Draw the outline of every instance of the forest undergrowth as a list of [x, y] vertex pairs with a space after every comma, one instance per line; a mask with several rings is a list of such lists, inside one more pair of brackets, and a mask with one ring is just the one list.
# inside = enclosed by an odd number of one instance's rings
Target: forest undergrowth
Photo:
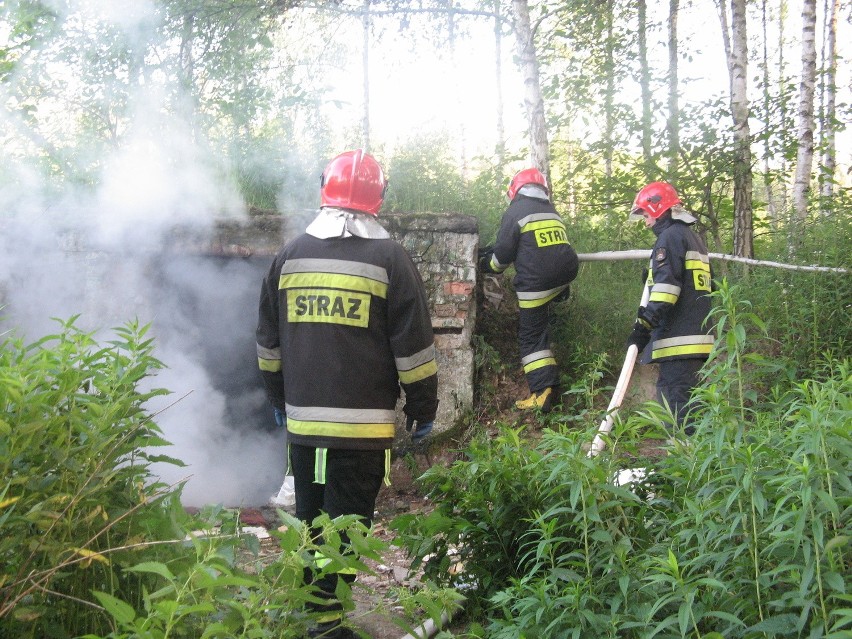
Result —
[[[564, 408], [550, 415], [506, 421], [506, 401], [488, 395], [494, 374], [513, 379], [513, 363], [484, 339], [477, 350], [481, 400], [456, 441], [459, 461], [427, 470], [419, 484], [434, 506], [429, 514], [401, 515], [392, 522], [397, 545], [407, 549], [424, 576], [423, 587], [393, 591], [393, 604], [405, 612], [394, 622], [407, 632], [413, 620], [453, 610], [457, 621], [437, 637], [529, 638], [534, 637], [849, 637], [852, 632], [852, 596], [849, 592], [852, 530], [852, 371], [843, 322], [824, 327], [821, 357], [786, 359], [776, 327], [757, 313], [742, 287], [721, 282], [716, 297], [716, 347], [696, 400], [698, 431], [691, 439], [671, 438], [669, 412], [652, 401], [621, 411], [603, 454], [591, 459], [586, 452], [610, 391], [610, 357], [577, 347], [565, 375]], [[315, 595], [305, 579], [318, 569], [309, 558], [318, 549], [333, 562], [322, 570], [363, 569], [388, 546], [353, 519], [317, 521], [326, 533], [319, 549], [304, 526], [282, 511], [283, 528], [270, 531], [282, 551], [271, 561], [240, 562], [237, 558], [258, 553], [256, 537], [242, 534], [234, 512], [213, 506], [191, 516], [180, 506], [180, 487], [153, 482], [148, 467], [155, 462], [182, 463], [156, 454], [165, 442], [144, 401], [167, 390], [139, 391], [139, 382], [161, 366], [146, 327], [128, 323], [103, 345], [77, 328], [72, 317], [55, 333], [29, 345], [7, 335], [0, 353], [3, 394], [0, 455], [4, 479], [0, 499], [0, 636], [20, 638], [301, 637], [311, 620], [303, 605]], [[641, 468], [629, 484], [614, 480], [624, 468]], [[646, 443], [671, 439], [660, 454], [647, 455]], [[354, 552], [341, 553], [340, 532], [347, 531]], [[511, 343], [510, 323], [502, 322], [501, 349]], [[353, 593], [343, 585], [338, 595], [351, 609]]]

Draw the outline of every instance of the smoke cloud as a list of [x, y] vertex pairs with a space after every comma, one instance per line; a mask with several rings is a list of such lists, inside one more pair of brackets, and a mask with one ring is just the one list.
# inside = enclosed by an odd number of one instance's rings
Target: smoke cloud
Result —
[[[167, 388], [173, 395], [158, 398], [148, 407], [172, 447], [157, 451], [185, 461], [186, 469], [160, 464], [153, 468], [162, 482], [173, 483], [188, 477], [182, 499], [187, 506], [218, 502], [228, 506], [265, 504], [277, 491], [284, 476], [286, 460], [285, 434], [275, 427], [256, 366], [254, 330], [261, 277], [268, 266], [267, 260], [179, 254], [165, 250], [176, 226], [190, 227], [201, 236], [212, 229], [215, 219], [245, 216], [242, 199], [194, 124], [166, 107], [170, 87], [151, 85], [130, 98], [131, 119], [119, 142], [101, 149], [93, 187], [50, 178], [40, 157], [48, 155], [47, 142], [17, 113], [0, 106], [0, 128], [9, 151], [0, 164], [0, 331], [12, 331], [30, 341], [59, 330], [54, 319], [80, 314], [77, 325], [108, 341], [110, 329], [135, 319], [152, 327], [157, 356], [167, 367], [148, 380], [151, 387]], [[125, 12], [113, 1], [79, 1], [77, 16], [100, 15], [134, 36], [152, 19], [150, 3], [129, 3]], [[90, 162], [83, 152], [78, 156], [64, 156], [72, 165]]]

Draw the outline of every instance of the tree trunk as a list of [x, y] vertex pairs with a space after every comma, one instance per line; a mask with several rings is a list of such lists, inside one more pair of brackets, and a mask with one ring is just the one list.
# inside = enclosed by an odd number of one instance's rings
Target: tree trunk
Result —
[[498, 176], [502, 175], [502, 171], [506, 161], [506, 141], [504, 119], [504, 110], [502, 86], [502, 31], [501, 8], [501, 0], [493, 0], [494, 18], [495, 54], [496, 112], [496, 149]]
[[[761, 20], [763, 40], [762, 49], [763, 108], [768, 128], [772, 126], [771, 120], [772, 102], [771, 90], [772, 86], [769, 61], [769, 20], [767, 0], [761, 0]], [[767, 214], [771, 226], [777, 229], [778, 221], [778, 210], [773, 191], [773, 180], [770, 162], [773, 155], [770, 135], [767, 132], [764, 136], [764, 153], [763, 164], [764, 174], [763, 178], [765, 195], [767, 204]]]
[[799, 221], [805, 220], [808, 213], [808, 195], [810, 187], [814, 149], [814, 101], [816, 66], [816, 48], [815, 41], [816, 19], [816, 0], [803, 0], [802, 21], [802, 64], [798, 116], [798, 140], [796, 173], [793, 189], [793, 205], [796, 216]]
[[720, 0], [719, 5], [723, 36], [728, 62], [730, 82], [730, 99], [733, 124], [734, 150], [734, 164], [733, 168], [734, 182], [734, 255], [753, 258], [753, 212], [752, 197], [751, 140], [749, 124], [749, 104], [747, 94], [748, 47], [746, 13], [746, 0], [731, 0], [731, 24], [729, 33], [724, 0]]
[[837, 119], [836, 108], [837, 43], [837, 18], [839, 11], [839, 0], [826, 0], [825, 14], [826, 18], [824, 66], [824, 105], [821, 124], [823, 154], [820, 175], [820, 193], [822, 201], [821, 210], [825, 216], [831, 212], [830, 204], [834, 194], [834, 180], [836, 168], [836, 129]]
[[520, 65], [525, 88], [524, 101], [529, 124], [530, 158], [533, 165], [543, 172], [550, 184], [550, 169], [549, 146], [545, 119], [544, 104], [540, 81], [540, 72], [531, 24], [528, 0], [512, 0], [514, 12], [514, 28], [518, 48]]
[[370, 102], [369, 79], [369, 57], [370, 35], [371, 20], [370, 15], [370, 4], [371, 0], [363, 0], [362, 31], [363, 44], [362, 42], [363, 101], [362, 128], [361, 132], [362, 140], [362, 148], [366, 151], [370, 151]]
[[637, 0], [638, 22], [638, 50], [640, 73], [639, 81], [640, 85], [642, 106], [641, 127], [642, 151], [645, 181], [652, 181], [655, 177], [656, 169], [652, 153], [652, 147], [653, 125], [651, 84], [646, 31], [647, 27], [647, 0]]
[[604, 94], [604, 114], [605, 120], [604, 143], [604, 169], [605, 177], [608, 181], [612, 177], [613, 169], [615, 119], [614, 106], [616, 86], [614, 55], [614, 35], [613, 0], [606, 0], [604, 19], [605, 21], [604, 48], [606, 76]]
[[671, 179], [676, 179], [678, 160], [680, 150], [679, 133], [679, 108], [678, 85], [678, 37], [677, 26], [679, 7], [679, 0], [670, 0], [668, 43], [669, 63], [668, 92], [668, 117], [667, 122], [668, 144], [668, 172]]

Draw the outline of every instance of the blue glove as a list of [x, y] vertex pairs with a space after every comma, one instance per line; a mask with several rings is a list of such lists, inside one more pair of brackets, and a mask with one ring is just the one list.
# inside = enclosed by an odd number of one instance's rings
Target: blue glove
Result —
[[285, 427], [286, 421], [286, 413], [282, 410], [274, 407], [274, 416], [277, 426], [282, 428]]
[[431, 433], [434, 421], [425, 422], [421, 422], [408, 415], [406, 422], [406, 431], [411, 432], [413, 428], [412, 439], [412, 443], [417, 444], [427, 437]]

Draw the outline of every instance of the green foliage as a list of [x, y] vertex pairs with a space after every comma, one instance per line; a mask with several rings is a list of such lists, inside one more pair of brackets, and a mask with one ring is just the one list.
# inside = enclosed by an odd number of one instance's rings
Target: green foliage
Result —
[[503, 193], [493, 185], [494, 173], [487, 169], [470, 185], [464, 179], [452, 154], [449, 138], [445, 134], [429, 137], [419, 137], [411, 139], [388, 159], [385, 167], [389, 180], [389, 186], [383, 208], [389, 212], [448, 212], [487, 217], [497, 211], [501, 216], [506, 205], [500, 199]]
[[119, 591], [140, 580], [122, 574], [120, 568], [133, 558], [134, 546], [153, 532], [175, 534], [178, 503], [163, 486], [151, 481], [147, 466], [154, 461], [173, 461], [154, 453], [155, 448], [165, 444], [156, 425], [151, 422], [142, 407], [147, 399], [166, 392], [158, 389], [140, 393], [136, 386], [149, 372], [162, 366], [152, 355], [152, 340], [144, 338], [148, 329], [132, 323], [115, 331], [116, 338], [102, 347], [75, 326], [73, 318], [62, 326], [62, 331], [26, 346], [18, 340], [7, 338], [0, 351], [2, 398], [0, 418], [0, 475], [4, 478], [0, 495], [0, 553], [3, 568], [0, 574], [0, 617], [21, 636], [67, 636], [97, 623], [98, 612], [83, 605], [93, 587]]
[[[852, 548], [852, 360], [828, 357], [810, 379], [798, 381], [774, 360], [748, 350], [760, 344], [765, 323], [738, 296], [741, 290], [723, 283], [719, 291], [715, 359], [697, 396], [697, 434], [687, 442], [672, 441], [665, 456], [640, 456], [642, 437], [660, 433], [671, 417], [666, 409], [651, 401], [623, 421], [617, 419], [605, 453], [591, 459], [586, 452], [593, 422], [584, 430], [546, 430], [540, 441], [529, 441], [505, 427], [495, 439], [478, 441], [463, 460], [448, 468], [433, 468], [422, 477], [437, 508], [426, 518], [401, 517], [393, 522], [403, 541], [424, 563], [428, 578], [466, 590], [475, 618], [486, 623], [488, 638], [551, 637], [848, 637], [852, 629], [848, 593]], [[615, 479], [623, 466], [642, 466], [642, 473], [628, 482]], [[455, 558], [461, 559], [462, 571], [449, 570]]]
[[[331, 520], [324, 514], [308, 526], [281, 512], [285, 527], [271, 531], [281, 550], [275, 559], [260, 558], [257, 537], [241, 533], [235, 512], [211, 506], [192, 518], [181, 508], [179, 489], [159, 484], [149, 471], [151, 462], [182, 463], [153, 452], [166, 443], [144, 408], [144, 402], [166, 390], [139, 391], [140, 382], [163, 364], [153, 357], [153, 341], [146, 338], [147, 328], [133, 323], [115, 330], [115, 338], [103, 346], [77, 328], [73, 317], [56, 333], [29, 345], [8, 337], [0, 350], [0, 470], [0, 636], [21, 638], [164, 639], [301, 637], [312, 620], [304, 604], [318, 601], [312, 582], [328, 572], [368, 571], [363, 558], [378, 560], [386, 546], [352, 516]], [[400, 593], [408, 612], [436, 617], [459, 604], [458, 594], [427, 589]], [[354, 610], [352, 590], [344, 584], [336, 592], [346, 610]], [[331, 560], [320, 569], [313, 558], [317, 553]], [[408, 622], [394, 613], [393, 620], [408, 632]], [[321, 531], [321, 544], [312, 538], [313, 531]]]

